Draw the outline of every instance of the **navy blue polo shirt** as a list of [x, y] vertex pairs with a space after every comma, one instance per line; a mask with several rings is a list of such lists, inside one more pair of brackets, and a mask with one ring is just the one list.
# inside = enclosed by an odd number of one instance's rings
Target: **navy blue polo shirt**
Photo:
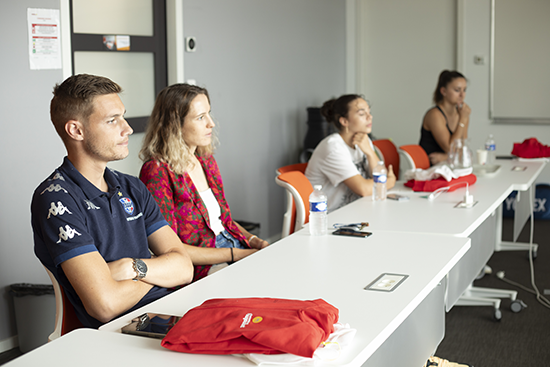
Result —
[[[156, 202], [146, 187], [138, 178], [109, 169], [105, 170], [104, 176], [109, 188], [108, 192], [101, 191], [80, 174], [66, 156], [63, 164], [35, 190], [31, 204], [32, 224], [34, 235], [35, 253], [42, 263], [53, 273], [74, 306], [80, 321], [86, 326], [98, 328], [102, 323], [86, 313], [85, 308], [64, 273], [60, 264], [67, 260], [80, 255], [96, 251], [108, 262], [127, 257], [134, 258], [151, 258], [147, 237], [162, 227], [169, 225], [161, 213]], [[167, 294], [169, 289], [154, 286], [130, 311], [153, 301]]]

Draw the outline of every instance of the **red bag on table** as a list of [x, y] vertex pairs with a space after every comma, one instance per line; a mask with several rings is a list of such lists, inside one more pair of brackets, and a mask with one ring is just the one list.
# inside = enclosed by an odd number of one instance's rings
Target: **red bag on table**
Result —
[[530, 138], [523, 141], [523, 143], [514, 143], [512, 154], [521, 158], [537, 158], [550, 157], [550, 147], [546, 146], [541, 143], [535, 138]]
[[445, 187], [449, 187], [449, 192], [453, 191], [457, 189], [462, 188], [466, 186], [465, 184], [461, 185], [458, 183], [467, 182], [469, 186], [473, 185], [477, 179], [474, 174], [469, 174], [458, 178], [447, 181], [443, 178], [439, 178], [431, 180], [426, 181], [408, 180], [404, 185], [411, 188], [416, 192], [432, 192], [440, 188]]
[[338, 321], [339, 310], [321, 299], [306, 301], [266, 298], [237, 298], [235, 299], [217, 299], [207, 300], [203, 304], [188, 311], [178, 323], [170, 330], [161, 343], [163, 347], [179, 352], [203, 354], [235, 354], [248, 353], [271, 354], [289, 353], [311, 358], [318, 347], [334, 330], [333, 325]]

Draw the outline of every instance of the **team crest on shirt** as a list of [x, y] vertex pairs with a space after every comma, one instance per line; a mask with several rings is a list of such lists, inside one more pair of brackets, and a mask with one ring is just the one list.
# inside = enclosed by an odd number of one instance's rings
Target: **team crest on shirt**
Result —
[[126, 197], [124, 197], [119, 199], [120, 203], [123, 205], [124, 209], [129, 215], [133, 214], [135, 208], [133, 203], [132, 200]]

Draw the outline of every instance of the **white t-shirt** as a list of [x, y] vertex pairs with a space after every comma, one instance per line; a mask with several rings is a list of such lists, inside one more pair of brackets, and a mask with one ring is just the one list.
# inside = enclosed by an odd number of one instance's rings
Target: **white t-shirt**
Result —
[[359, 196], [351, 191], [343, 181], [359, 174], [365, 178], [372, 178], [368, 165], [368, 161], [365, 155], [357, 145], [353, 148], [349, 147], [337, 132], [328, 136], [321, 141], [315, 149], [309, 161], [305, 174], [312, 185], [322, 185], [322, 191], [327, 195], [329, 212], [339, 208], [359, 198]]
[[210, 227], [215, 234], [217, 235], [225, 229], [220, 219], [221, 215], [221, 210], [218, 202], [213, 193], [211, 189], [209, 189], [199, 193], [207, 209], [210, 222]]

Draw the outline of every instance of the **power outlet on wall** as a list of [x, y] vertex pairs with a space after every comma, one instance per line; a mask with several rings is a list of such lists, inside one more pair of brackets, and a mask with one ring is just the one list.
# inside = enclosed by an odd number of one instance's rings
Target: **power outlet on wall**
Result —
[[479, 65], [483, 65], [485, 64], [485, 60], [483, 56], [474, 56], [474, 64]]

